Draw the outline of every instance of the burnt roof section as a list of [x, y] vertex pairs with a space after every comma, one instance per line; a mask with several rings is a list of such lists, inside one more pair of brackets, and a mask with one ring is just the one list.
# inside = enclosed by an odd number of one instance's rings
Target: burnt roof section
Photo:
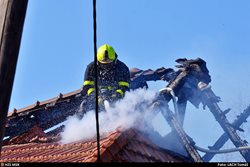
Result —
[[[44, 131], [66, 120], [67, 117], [74, 114], [80, 105], [82, 95], [81, 93], [82, 89], [77, 90], [66, 94], [59, 94], [58, 96], [42, 102], [38, 101], [34, 104], [18, 110], [14, 109], [14, 111], [8, 115], [8, 121], [6, 125], [6, 130], [5, 137], [9, 137], [4, 142], [5, 145], [2, 154], [1, 161], [30, 162], [34, 161], [37, 162], [45, 162], [49, 161], [58, 162], [70, 162], [74, 161], [81, 162], [95, 162], [97, 158], [96, 155], [96, 147], [90, 152], [75, 153], [73, 150], [82, 149], [82, 147], [74, 147], [77, 145], [93, 143], [95, 141], [81, 141], [76, 143], [63, 145], [56, 142], [60, 140], [59, 134], [62, 130], [62, 126], [46, 134], [45, 135]], [[101, 152], [103, 157], [102, 161], [107, 161], [105, 160], [120, 162], [144, 162], [189, 161], [191, 160], [165, 149], [159, 148], [150, 142], [135, 134], [129, 139], [129, 133], [135, 133], [135, 130], [129, 130], [133, 132], [124, 132], [125, 136], [120, 131], [118, 136], [124, 136], [119, 138], [118, 142], [114, 137], [110, 139], [117, 142], [112, 143], [112, 147], [107, 147], [107, 145], [101, 145]], [[142, 72], [134, 77], [131, 81], [140, 82], [140, 81], [163, 80], [167, 72], [173, 72], [169, 69], [161, 68], [154, 71], [150, 69]], [[66, 153], [64, 152], [58, 156], [58, 150], [54, 150], [58, 147], [65, 149]], [[121, 148], [120, 144], [123, 140], [128, 141]], [[76, 159], [80, 156], [86, 155], [86, 159]], [[44, 148], [37, 152], [33, 151], [41, 147]], [[142, 143], [143, 139], [148, 144]], [[167, 155], [161, 155], [162, 152]], [[101, 141], [105, 141], [104, 137]], [[41, 153], [45, 150], [45, 154]], [[51, 148], [48, 151], [47, 148]]]
[[[19, 109], [15, 109], [8, 114], [8, 118], [5, 133], [5, 137], [9, 137], [11, 138], [19, 135], [26, 132], [31, 128], [36, 125], [43, 130], [48, 129], [66, 120], [67, 117], [74, 114], [80, 105], [81, 100], [81, 91], [83, 90], [82, 88], [66, 94], [59, 93], [59, 95], [53, 98], [43, 101], [36, 101], [35, 104]], [[139, 69], [133, 68], [132, 67], [131, 72], [137, 74], [131, 80], [131, 86], [135, 89], [141, 86], [141, 84], [136, 84], [141, 82], [161, 80], [167, 80], [173, 73], [173, 69], [171, 69], [162, 67], [154, 71], [150, 69], [144, 71]]]

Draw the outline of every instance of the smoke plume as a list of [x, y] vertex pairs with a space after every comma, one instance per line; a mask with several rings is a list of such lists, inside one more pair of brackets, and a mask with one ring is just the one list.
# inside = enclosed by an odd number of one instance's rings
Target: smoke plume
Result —
[[[149, 105], [152, 103], [156, 96], [156, 92], [148, 90], [142, 89], [138, 89], [134, 91], [126, 92], [125, 96], [122, 100], [118, 101], [112, 106], [105, 105], [107, 112], [99, 112], [99, 119], [100, 135], [103, 135], [109, 132], [113, 131], [119, 127], [124, 130], [131, 128], [139, 128], [143, 127], [144, 130], [146, 125], [147, 127], [148, 121], [141, 121], [144, 116], [142, 113], [144, 113], [150, 110]], [[76, 116], [69, 117], [65, 123], [65, 128], [61, 135], [62, 137], [61, 143], [69, 143], [74, 142], [80, 140], [86, 140], [92, 138], [96, 136], [96, 128], [95, 111], [91, 110], [84, 115], [82, 119], [80, 119]]]

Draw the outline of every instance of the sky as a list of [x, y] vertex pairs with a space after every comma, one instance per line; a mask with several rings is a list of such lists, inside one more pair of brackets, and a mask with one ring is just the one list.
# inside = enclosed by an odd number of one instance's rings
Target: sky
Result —
[[[223, 101], [219, 104], [222, 109], [232, 108], [227, 118], [231, 121], [250, 104], [250, 73], [249, 69], [250, 63], [250, 24], [249, 20], [250, 12], [250, 1], [246, 0], [156, 0], [97, 0], [97, 45], [99, 46], [106, 43], [112, 45], [116, 51], [120, 60], [126, 63], [129, 68], [136, 67], [144, 70], [149, 69], [156, 69], [161, 67], [174, 68], [176, 58], [184, 58], [193, 59], [200, 57], [206, 61], [212, 79], [211, 86], [216, 95], [221, 97]], [[56, 96], [60, 93], [67, 93], [78, 89], [82, 87], [85, 68], [94, 58], [93, 37], [92, 0], [29, 0], [24, 27], [21, 45], [9, 110], [18, 109], [34, 104], [37, 100], [42, 101]], [[206, 147], [213, 144], [222, 133], [222, 130], [209, 110], [197, 109], [189, 104], [185, 119], [184, 128], [199, 146]], [[168, 83], [160, 82], [149, 82], [150, 89], [157, 91]], [[246, 132], [240, 135], [250, 142], [250, 126], [247, 122], [244, 126]], [[160, 132], [165, 133], [163, 120], [157, 123]], [[231, 156], [237, 161], [242, 161], [238, 153], [226, 155]], [[225, 156], [217, 156], [212, 160], [226, 160]], [[228, 142], [228, 147], [233, 146]]]

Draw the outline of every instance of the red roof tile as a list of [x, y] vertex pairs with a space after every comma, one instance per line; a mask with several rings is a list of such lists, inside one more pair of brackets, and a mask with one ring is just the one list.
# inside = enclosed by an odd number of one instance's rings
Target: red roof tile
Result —
[[[30, 143], [24, 144], [10, 145], [4, 146], [1, 153], [1, 157], [0, 162], [97, 162], [97, 153], [96, 142], [93, 140], [89, 140], [87, 141], [80, 141], [73, 143], [68, 144], [50, 143]], [[131, 130], [124, 131], [118, 130], [110, 134], [105, 137], [101, 138], [100, 142], [101, 154], [101, 161], [106, 162], [158, 162], [175, 161], [179, 162], [184, 161], [189, 161], [185, 157], [172, 155], [172, 153], [167, 150], [163, 150], [156, 146], [146, 139], [144, 139], [138, 131], [130, 129]]]

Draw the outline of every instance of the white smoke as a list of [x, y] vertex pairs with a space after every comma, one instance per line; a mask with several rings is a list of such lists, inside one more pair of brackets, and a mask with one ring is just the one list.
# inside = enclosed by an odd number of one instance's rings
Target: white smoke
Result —
[[[99, 119], [100, 135], [104, 135], [106, 133], [113, 131], [119, 127], [124, 130], [131, 128], [138, 128], [143, 127], [147, 126], [146, 120], [142, 121], [144, 118], [142, 113], [151, 112], [149, 106], [155, 98], [157, 93], [156, 92], [144, 89], [138, 89], [134, 91], [126, 92], [125, 97], [121, 100], [115, 103], [114, 106], [110, 106], [106, 105], [107, 112], [99, 112]], [[85, 114], [81, 120], [77, 116], [73, 116], [69, 117], [65, 124], [65, 128], [61, 135], [62, 138], [61, 143], [69, 143], [74, 142], [80, 140], [84, 140], [92, 138], [96, 136], [96, 128], [95, 111], [90, 111]]]

